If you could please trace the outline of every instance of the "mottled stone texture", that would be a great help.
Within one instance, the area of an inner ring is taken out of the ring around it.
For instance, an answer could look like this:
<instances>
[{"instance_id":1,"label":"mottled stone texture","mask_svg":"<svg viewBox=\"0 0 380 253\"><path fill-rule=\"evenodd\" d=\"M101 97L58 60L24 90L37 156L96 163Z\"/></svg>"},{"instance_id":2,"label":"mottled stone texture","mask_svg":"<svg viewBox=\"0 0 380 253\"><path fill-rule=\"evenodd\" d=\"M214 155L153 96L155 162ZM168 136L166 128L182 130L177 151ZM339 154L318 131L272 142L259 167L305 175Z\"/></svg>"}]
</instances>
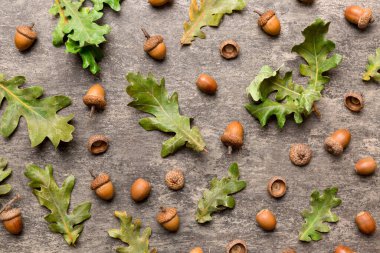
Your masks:
<instances>
[{"instance_id":1,"label":"mottled stone texture","mask_svg":"<svg viewBox=\"0 0 380 253\"><path fill-rule=\"evenodd\" d=\"M361 4L372 7L380 18L380 2L376 0L361 1L347 0L317 0L313 6L305 6L294 0L268 1L250 1L245 11L225 17L219 28L203 28L207 35L205 40L198 39L189 47L180 47L183 22L187 19L189 0L175 0L171 6L155 10L144 0L124 0L120 14L107 9L102 22L110 24L112 31L104 48L106 56L101 63L102 73L96 77L81 68L81 61L75 56L64 53L64 48L55 48L51 43L51 33L57 21L47 13L53 1L14 0L3 3L0 9L0 72L9 76L22 75L27 77L28 85L42 85L45 89L45 95L64 94L72 98L73 105L63 110L62 114L75 113L74 124L76 128L73 141L56 149L47 141L36 148L30 148L25 120L21 119L19 129L8 139L0 138L0 155L6 157L14 171L8 182L14 186L12 194L2 199L1 204L18 192L24 197L18 204L23 210L25 228L22 236L11 236L0 227L0 252L110 252L122 243L107 236L107 229L119 227L113 210L125 210L152 227L151 245L158 248L159 252L182 253L197 245L202 246L206 252L221 253L229 240L239 238L247 241L250 252L274 253L290 245L303 253L315 252L330 253L339 242L350 246L360 253L380 252L380 233L367 237L359 233L354 223L354 217L359 211L368 210L380 221L379 188L379 173L367 178L354 174L354 162L363 156L371 155L380 161L379 120L380 103L377 98L380 86L374 83L363 83L360 79L369 55L379 46L379 22L375 22L368 30L360 31L343 19L344 6L351 4ZM322 115L320 119L312 116L299 126L289 120L283 130L279 130L273 121L264 129L246 111L243 106L248 100L245 89L264 63L277 67L284 63L284 69L294 69L295 81L305 83L305 79L300 77L297 69L302 60L290 52L292 46L302 41L301 30L314 21L317 16L332 21L329 36L337 45L337 52L343 55L344 59L340 67L330 73L331 79L318 106ZM166 159L160 157L161 142L169 136L156 132L147 132L138 125L138 120L145 115L126 105L131 100L125 92L126 82L124 76L128 71L152 72L158 77L165 77L169 92L178 91L182 113L195 117L194 123L201 128L210 153L200 154L184 149ZM38 204L27 184L23 172L27 163L40 165L53 164L57 181L61 184L70 173L77 179L72 198L73 205L86 200L92 200L92 218L85 223L85 228L75 247L68 247L61 235L50 232L43 217L49 212ZM242 176L249 186L236 196L236 208L214 215L214 221L206 225L198 225L194 219L196 202L212 177L225 175L228 167L234 161L238 162ZM302 243L296 238L303 222L299 212L309 206L309 195L313 189L323 189L330 186L337 186L344 204L334 210L342 218L320 242ZM91 179L89 168L108 171L113 178L117 193L115 199L109 203L98 200L89 187ZM240 120L245 128L246 136L244 148L229 157L219 138L226 125L233 120ZM107 89L108 108L90 119L88 109L82 102L82 97L91 84L100 81ZM341 157L333 157L323 150L323 140L331 131L343 127L350 128L353 141ZM145 27L149 32L162 34L168 47L168 57L164 62L158 63L149 58L142 49L144 38L140 27ZM34 22L40 37L31 51L21 54L13 47L13 36L16 25ZM283 25L282 35L277 38L270 38L257 27L257 16L252 11L270 9L276 10ZM166 233L155 221L155 215L161 205L176 206L182 219L182 227L177 234ZM310 143L315 155L310 164L303 168L295 167L288 159L289 145L296 142ZM152 181L153 190L149 200L141 204L135 204L129 197L129 186L138 176ZM91 156L85 146L88 136L97 133L107 134L112 141L108 152L100 156ZM278 217L278 227L274 233L263 232L255 223L254 216L261 208L270 208ZM164 183L165 172L175 166L183 168L186 176L186 187L178 192L170 191ZM343 94L351 90L362 91L366 101L365 109L359 114L350 113L343 105ZM198 91L194 83L201 71L213 75L219 83L217 96L207 96ZM268 196L266 182L274 175L286 177L289 189L286 195L279 201ZM241 46L241 57L227 62L219 56L218 47L221 40L235 38Z\"/></svg>"}]
</instances>

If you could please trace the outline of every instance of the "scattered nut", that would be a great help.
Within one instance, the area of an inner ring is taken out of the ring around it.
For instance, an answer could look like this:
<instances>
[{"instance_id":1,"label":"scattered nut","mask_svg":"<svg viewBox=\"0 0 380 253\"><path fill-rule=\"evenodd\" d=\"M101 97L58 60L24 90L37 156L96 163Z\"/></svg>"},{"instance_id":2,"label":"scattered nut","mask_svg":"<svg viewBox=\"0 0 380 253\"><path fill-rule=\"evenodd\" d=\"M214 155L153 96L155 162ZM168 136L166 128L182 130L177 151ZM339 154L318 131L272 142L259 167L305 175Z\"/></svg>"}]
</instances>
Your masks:
<instances>
[{"instance_id":1,"label":"scattered nut","mask_svg":"<svg viewBox=\"0 0 380 253\"><path fill-rule=\"evenodd\" d=\"M291 161L294 165L300 166L304 166L308 164L311 160L312 156L312 151L309 145L300 143L296 144L292 144L289 153L289 157Z\"/></svg>"},{"instance_id":2,"label":"scattered nut","mask_svg":"<svg viewBox=\"0 0 380 253\"><path fill-rule=\"evenodd\" d=\"M179 190L183 188L185 183L185 179L182 170L178 169L175 169L168 171L165 177L165 182L168 187L173 190Z\"/></svg>"},{"instance_id":3,"label":"scattered nut","mask_svg":"<svg viewBox=\"0 0 380 253\"><path fill-rule=\"evenodd\" d=\"M196 247L192 249L191 250L189 253L203 253L205 252L201 249L203 248L197 247Z\"/></svg>"},{"instance_id":4,"label":"scattered nut","mask_svg":"<svg viewBox=\"0 0 380 253\"><path fill-rule=\"evenodd\" d=\"M24 51L31 47L36 39L37 37L37 33L33 30L34 24L30 25L32 26L21 25L23 26L17 26L16 28L16 32L14 37L14 41L16 48L20 51Z\"/></svg>"},{"instance_id":5,"label":"scattered nut","mask_svg":"<svg viewBox=\"0 0 380 253\"><path fill-rule=\"evenodd\" d=\"M357 223L358 228L363 234L370 235L376 232L376 223L372 215L367 211L363 211L359 213L358 213L355 219L356 225Z\"/></svg>"},{"instance_id":6,"label":"scattered nut","mask_svg":"<svg viewBox=\"0 0 380 253\"><path fill-rule=\"evenodd\" d=\"M198 78L196 82L198 89L207 94L212 95L216 93L218 87L217 83L214 78L208 75L203 73Z\"/></svg>"},{"instance_id":7,"label":"scattered nut","mask_svg":"<svg viewBox=\"0 0 380 253\"><path fill-rule=\"evenodd\" d=\"M240 122L238 121L232 121L232 122L228 124L222 136L221 135L221 140L224 145L228 147L228 154L231 154L233 149L239 149L242 147L244 140L244 129Z\"/></svg>"},{"instance_id":8,"label":"scattered nut","mask_svg":"<svg viewBox=\"0 0 380 253\"><path fill-rule=\"evenodd\" d=\"M372 10L369 8L363 8L359 6L348 6L345 11L344 16L345 14L346 21L347 19L350 23L357 24L359 29L363 29L367 28L369 24L373 23L375 20L372 14Z\"/></svg>"},{"instance_id":9,"label":"scattered nut","mask_svg":"<svg viewBox=\"0 0 380 253\"><path fill-rule=\"evenodd\" d=\"M21 198L20 195L16 195L16 196L3 206L0 211L0 221L2 221L2 223L5 229L10 233L14 235L18 235L22 232L23 226L23 222L20 208L12 208L13 203Z\"/></svg>"},{"instance_id":10,"label":"scattered nut","mask_svg":"<svg viewBox=\"0 0 380 253\"><path fill-rule=\"evenodd\" d=\"M277 222L276 219L275 215L269 210L267 209L262 209L256 216L256 220L258 224L263 230L268 231L273 231L276 227Z\"/></svg>"},{"instance_id":11,"label":"scattered nut","mask_svg":"<svg viewBox=\"0 0 380 253\"><path fill-rule=\"evenodd\" d=\"M283 250L282 253L297 253L295 249L291 248L287 248Z\"/></svg>"},{"instance_id":12,"label":"scattered nut","mask_svg":"<svg viewBox=\"0 0 380 253\"><path fill-rule=\"evenodd\" d=\"M166 46L161 35L158 35L150 36L144 28L140 29L142 30L146 38L146 40L144 44L144 51L150 55L153 59L161 61L162 60L166 57Z\"/></svg>"},{"instance_id":13,"label":"scattered nut","mask_svg":"<svg viewBox=\"0 0 380 253\"><path fill-rule=\"evenodd\" d=\"M354 112L360 112L364 106L364 100L362 94L357 92L349 92L344 95L344 103L346 107L350 110Z\"/></svg>"},{"instance_id":14,"label":"scattered nut","mask_svg":"<svg viewBox=\"0 0 380 253\"><path fill-rule=\"evenodd\" d=\"M103 87L99 84L95 84L90 87L83 98L83 103L91 108L90 116L91 118L94 112L96 108L98 110L102 110L105 108L106 104L105 95L105 91Z\"/></svg>"},{"instance_id":15,"label":"scattered nut","mask_svg":"<svg viewBox=\"0 0 380 253\"><path fill-rule=\"evenodd\" d=\"M340 245L335 248L335 253L356 253L353 250L346 246Z\"/></svg>"},{"instance_id":16,"label":"scattered nut","mask_svg":"<svg viewBox=\"0 0 380 253\"><path fill-rule=\"evenodd\" d=\"M344 149L347 147L350 142L351 138L351 135L348 129L339 129L332 133L330 137L326 138L325 143L325 149L330 153L336 156L338 156L342 154Z\"/></svg>"},{"instance_id":17,"label":"scattered nut","mask_svg":"<svg viewBox=\"0 0 380 253\"><path fill-rule=\"evenodd\" d=\"M237 42L231 39L229 39L222 42L221 43L219 47L220 55L226 59L233 59L237 57L239 55L240 51L240 47Z\"/></svg>"},{"instance_id":18,"label":"scattered nut","mask_svg":"<svg viewBox=\"0 0 380 253\"><path fill-rule=\"evenodd\" d=\"M263 30L263 31L272 36L276 36L280 34L281 30L281 25L279 20L276 14L273 10L269 10L263 13L260 12L256 10L254 12L261 16L260 17L258 20L258 24Z\"/></svg>"},{"instance_id":19,"label":"scattered nut","mask_svg":"<svg viewBox=\"0 0 380 253\"><path fill-rule=\"evenodd\" d=\"M91 189L95 191L96 195L100 198L104 200L110 200L113 198L114 194L114 189L111 179L110 181L110 177L107 173L103 172L99 173L96 177L90 170L90 173L93 177L94 178L91 184Z\"/></svg>"},{"instance_id":20,"label":"scattered nut","mask_svg":"<svg viewBox=\"0 0 380 253\"><path fill-rule=\"evenodd\" d=\"M177 215L177 210L176 208L168 207L161 207L161 209L159 213L157 214L156 219L158 223L162 225L165 229L171 232L176 232L179 228L180 224L180 220L178 214Z\"/></svg>"},{"instance_id":21,"label":"scattered nut","mask_svg":"<svg viewBox=\"0 0 380 253\"><path fill-rule=\"evenodd\" d=\"M361 159L355 164L355 170L357 174L365 176L368 176L372 174L376 171L377 167L377 162L371 157L365 157Z\"/></svg>"},{"instance_id":22,"label":"scattered nut","mask_svg":"<svg viewBox=\"0 0 380 253\"><path fill-rule=\"evenodd\" d=\"M286 182L283 178L275 176L270 179L267 185L267 189L270 195L275 198L280 198L285 195L286 191Z\"/></svg>"},{"instance_id":23,"label":"scattered nut","mask_svg":"<svg viewBox=\"0 0 380 253\"><path fill-rule=\"evenodd\" d=\"M226 253L247 253L248 251L247 246L245 241L239 239L235 239L227 244L226 249Z\"/></svg>"},{"instance_id":24,"label":"scattered nut","mask_svg":"<svg viewBox=\"0 0 380 253\"><path fill-rule=\"evenodd\" d=\"M106 152L108 148L109 143L109 139L106 136L102 135L92 135L88 140L87 147L88 149L92 154L97 155Z\"/></svg>"},{"instance_id":25,"label":"scattered nut","mask_svg":"<svg viewBox=\"0 0 380 253\"><path fill-rule=\"evenodd\" d=\"M131 187L130 191L131 197L135 202L140 202L146 199L150 194L151 190L151 186L150 182L142 178L137 178L139 179L135 180Z\"/></svg>"}]
</instances>

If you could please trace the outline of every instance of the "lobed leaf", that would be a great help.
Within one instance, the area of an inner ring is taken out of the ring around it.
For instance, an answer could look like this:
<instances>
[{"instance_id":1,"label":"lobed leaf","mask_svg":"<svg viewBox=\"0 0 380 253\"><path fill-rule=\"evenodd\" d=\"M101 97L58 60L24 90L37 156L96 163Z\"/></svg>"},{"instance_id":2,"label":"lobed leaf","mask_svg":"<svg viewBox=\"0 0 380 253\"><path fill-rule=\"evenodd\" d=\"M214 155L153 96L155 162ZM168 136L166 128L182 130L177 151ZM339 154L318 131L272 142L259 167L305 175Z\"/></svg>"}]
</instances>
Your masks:
<instances>
[{"instance_id":1,"label":"lobed leaf","mask_svg":"<svg viewBox=\"0 0 380 253\"><path fill-rule=\"evenodd\" d=\"M339 190L335 187L324 189L322 194L317 190L312 192L310 201L311 209L309 210L304 210L301 215L305 219L305 223L303 225L299 234L299 240L307 242L313 241L317 241L322 239L321 233L326 233L330 231L330 227L323 222L329 222L331 223L339 221L339 217L330 210L340 205L342 201L335 196Z\"/></svg>"},{"instance_id":2,"label":"lobed leaf","mask_svg":"<svg viewBox=\"0 0 380 253\"><path fill-rule=\"evenodd\" d=\"M2 136L9 137L15 130L18 125L20 117L24 117L27 122L29 137L33 148L43 142L46 137L57 147L61 141L68 142L72 140L72 133L75 127L68 123L74 116L73 114L66 116L61 116L56 113L71 104L70 98L63 96L53 96L40 99L43 93L43 88L39 86L35 86L19 89L26 82L25 77L21 76L12 77L14 78L7 80L0 74L0 106L5 97L7 101L7 106L1 118L0 127L0 132Z\"/></svg>"},{"instance_id":3,"label":"lobed leaf","mask_svg":"<svg viewBox=\"0 0 380 253\"><path fill-rule=\"evenodd\" d=\"M366 71L363 75L362 79L365 81L368 81L373 80L376 82L380 82L380 48L378 48L375 55L370 55L368 59L368 63L366 67Z\"/></svg>"},{"instance_id":4,"label":"lobed leaf","mask_svg":"<svg viewBox=\"0 0 380 253\"><path fill-rule=\"evenodd\" d=\"M115 11L120 11L120 0L91 0L94 6L92 7L97 11L103 10L104 4L106 4Z\"/></svg>"},{"instance_id":5,"label":"lobed leaf","mask_svg":"<svg viewBox=\"0 0 380 253\"><path fill-rule=\"evenodd\" d=\"M165 85L164 79L162 79L160 85L151 74L145 77L140 74L130 73L126 77L130 84L127 88L127 92L134 100L127 105L147 113L148 113L156 117L143 118L138 122L146 131L157 130L168 133L175 133L175 136L165 141L162 146L161 156L165 157L176 152L180 148L185 145L187 147L199 152L204 151L205 145L200 130L196 127L191 128L190 122L191 118L183 116L179 113L178 95L175 91L169 98Z\"/></svg>"},{"instance_id":6,"label":"lobed leaf","mask_svg":"<svg viewBox=\"0 0 380 253\"><path fill-rule=\"evenodd\" d=\"M286 121L286 117L292 114L295 122L299 124L303 122L303 117L307 117L311 114L314 103L320 100L322 96L321 94L325 84L329 82L329 77L325 75L326 72L338 66L342 59L342 55L336 54L329 57L329 55L335 48L335 44L331 41L325 38L329 28L329 24L318 18L315 22L305 29L302 33L305 38L304 42L292 48L292 52L296 52L307 64L300 64L300 75L310 78L306 87L296 84L292 81L292 72L288 72L282 77L280 73L280 69L274 70L269 66L263 66L260 72L247 88L247 92L254 102L245 106L249 113L260 121L262 126L266 125L270 117L275 116L279 127L282 128ZM274 98L270 97L274 92Z\"/></svg>"},{"instance_id":7,"label":"lobed leaf","mask_svg":"<svg viewBox=\"0 0 380 253\"><path fill-rule=\"evenodd\" d=\"M246 187L246 182L239 179L239 171L237 163L233 163L228 170L228 177L225 177L220 180L213 178L210 183L210 189L206 189L203 194L203 196L198 202L196 214L196 219L198 223L204 223L208 222L212 220L212 215L214 212L222 210L226 208L234 208L235 204L235 199L230 195L238 192L242 190Z\"/></svg>"},{"instance_id":8,"label":"lobed leaf","mask_svg":"<svg viewBox=\"0 0 380 253\"><path fill-rule=\"evenodd\" d=\"M109 236L120 240L129 245L126 247L119 247L115 250L120 253L155 253L156 251L155 249L149 250L149 239L152 232L150 227L145 228L141 234L141 222L139 219L132 221L132 217L125 212L115 211L115 215L120 221L121 225L120 229L112 229L108 231Z\"/></svg>"},{"instance_id":9,"label":"lobed leaf","mask_svg":"<svg viewBox=\"0 0 380 253\"><path fill-rule=\"evenodd\" d=\"M197 37L204 39L206 36L204 32L200 29L205 26L210 26L217 27L221 23L222 19L225 14L230 14L234 11L239 11L244 9L246 5L245 0L200 0L199 5L197 0L191 0L189 11L189 21L184 23L184 33L181 39L181 44L190 44Z\"/></svg>"},{"instance_id":10,"label":"lobed leaf","mask_svg":"<svg viewBox=\"0 0 380 253\"><path fill-rule=\"evenodd\" d=\"M8 168L7 167L7 160L4 158L0 157L0 183L10 176L11 172L12 174L12 169ZM3 195L4 195L10 192L12 188L10 184L1 184L0 187L0 196Z\"/></svg>"},{"instance_id":11,"label":"lobed leaf","mask_svg":"<svg viewBox=\"0 0 380 253\"><path fill-rule=\"evenodd\" d=\"M33 193L39 201L40 205L44 206L52 212L44 217L49 224L49 229L53 232L62 234L66 242L70 245L74 245L81 233L84 227L82 223L91 217L90 211L91 207L91 202L84 202L76 206L71 213L68 213L72 191L75 184L75 179L73 175L66 178L61 188L59 188L53 176L53 169L51 165L48 165L43 169L33 164L26 167L25 176L30 179L29 186L33 189Z\"/></svg>"}]
</instances>

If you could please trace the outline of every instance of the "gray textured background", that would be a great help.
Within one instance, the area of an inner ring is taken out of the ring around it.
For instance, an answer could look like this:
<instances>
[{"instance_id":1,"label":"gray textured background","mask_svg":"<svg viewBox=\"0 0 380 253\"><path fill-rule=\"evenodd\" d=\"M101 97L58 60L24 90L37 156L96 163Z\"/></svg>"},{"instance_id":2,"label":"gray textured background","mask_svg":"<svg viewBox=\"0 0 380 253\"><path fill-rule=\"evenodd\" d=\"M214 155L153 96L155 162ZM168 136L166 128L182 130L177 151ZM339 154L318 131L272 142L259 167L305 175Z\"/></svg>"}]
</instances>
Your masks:
<instances>
[{"instance_id":1,"label":"gray textured background","mask_svg":"<svg viewBox=\"0 0 380 253\"><path fill-rule=\"evenodd\" d=\"M8 76L25 75L29 85L43 85L46 95L64 94L72 98L73 104L60 114L75 113L74 124L76 128L73 141L54 150L50 142L45 142L37 148L30 147L25 121L21 119L20 126L10 139L0 139L0 155L6 157L14 171L8 182L14 186L12 194L2 199L1 204L17 192L24 197L18 204L23 210L25 228L22 236L11 236L0 227L0 252L110 252L122 243L108 237L106 230L120 226L113 214L113 210L125 210L152 227L153 233L149 243L161 252L187 252L196 245L200 245L208 252L223 252L227 241L237 238L246 240L250 251L263 253L280 252L285 246L293 246L300 252L331 252L339 242L348 245L361 253L380 252L380 233L367 237L359 233L354 223L354 216L363 209L371 211L375 219L380 220L379 191L379 173L367 178L357 176L353 168L355 161L366 154L380 159L379 126L379 86L373 83L364 84L360 79L369 55L379 46L379 21L363 32L346 22L342 13L346 5L360 3L374 8L376 17L380 17L380 2L375 0L362 1L344 0L317 0L314 6L305 6L294 0L268 1L250 1L245 11L225 17L219 28L204 28L208 39L198 39L189 47L181 47L179 43L182 33L182 24L187 18L189 1L177 0L169 7L154 10L145 0L124 0L120 14L107 9L103 21L113 28L104 49L106 56L101 63L102 73L97 78L81 68L81 62L76 56L65 54L63 47L55 49L51 42L51 32L58 21L47 13L52 1L13 0L0 8L0 71ZM279 131L273 120L264 130L246 111L243 106L248 100L245 94L245 89L264 63L277 67L284 62L286 69L295 69L295 81L306 82L298 74L299 58L290 52L292 46L302 41L301 31L317 17L332 21L329 37L336 42L337 51L345 57L340 67L330 73L332 78L324 92L324 97L318 104L322 114L321 120L312 116L299 126L289 120L284 129ZM200 127L208 146L209 154L200 154L184 149L164 160L160 156L161 142L168 138L165 134L144 131L138 124L138 119L146 115L126 106L130 99L125 92L126 82L123 76L130 71L152 72L158 77L166 77L169 92L178 91L181 110L184 114L195 117L194 124ZM28 186L23 173L27 162L39 165L54 164L56 181L60 184L72 173L77 179L72 198L73 205L86 200L92 201L92 218L88 220L75 248L67 246L61 235L50 232L43 218L49 211L39 205ZM225 175L228 167L234 161L239 163L242 178L248 182L248 187L236 196L236 208L214 215L214 221L206 225L198 225L193 218L197 200L212 177ZM341 221L331 225L332 230L321 241L307 244L298 241L297 236L303 221L299 212L309 206L309 195L313 189L322 189L337 185L343 204L334 211L341 217ZM89 188L90 181L89 168L109 171L118 193L110 204L99 200ZM231 120L241 120L246 132L244 149L229 156L218 138ZM90 119L81 98L93 82L100 82L106 87L108 103L107 109ZM323 140L332 130L347 126L352 132L352 142L342 157L334 158L323 150ZM168 48L168 58L162 63L158 63L149 58L142 49L144 38L139 27L145 27L150 32L163 34ZM34 22L40 37L30 52L21 54L13 47L13 36L16 25ZM256 25L257 16L252 12L256 8L260 10L272 8L277 11L283 26L282 35L274 39L267 36ZM183 221L180 231L175 234L166 233L155 221L155 215L161 205L176 206ZM314 152L312 163L304 168L295 167L287 160L290 143L305 142L310 144ZM138 177L144 177L153 183L153 191L148 201L137 205L129 198L129 186ZM96 157L89 154L85 147L88 136L101 132L113 139L107 153ZM171 192L163 183L164 173L175 165L184 169L187 183L183 191ZM261 208L270 208L279 217L276 232L267 233L258 228L254 220L255 215ZM367 104L361 114L353 114L344 107L342 101L343 94L351 89L363 92ZM196 89L194 82L200 72L206 72L214 76L219 84L219 91L215 97L205 96ZM286 196L279 201L268 197L265 183L274 175L286 177L289 187ZM239 59L231 61L222 60L218 51L219 42L228 38L237 39L242 49Z\"/></svg>"}]
</instances>

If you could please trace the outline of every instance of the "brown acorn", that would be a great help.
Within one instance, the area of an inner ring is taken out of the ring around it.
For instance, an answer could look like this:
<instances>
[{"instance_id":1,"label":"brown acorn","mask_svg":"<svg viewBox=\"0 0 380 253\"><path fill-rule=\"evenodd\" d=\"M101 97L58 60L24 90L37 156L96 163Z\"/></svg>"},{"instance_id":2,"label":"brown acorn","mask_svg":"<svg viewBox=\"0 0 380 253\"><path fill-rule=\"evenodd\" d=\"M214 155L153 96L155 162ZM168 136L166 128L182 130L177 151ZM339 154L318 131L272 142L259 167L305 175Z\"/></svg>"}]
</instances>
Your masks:
<instances>
[{"instance_id":1,"label":"brown acorn","mask_svg":"<svg viewBox=\"0 0 380 253\"><path fill-rule=\"evenodd\" d=\"M148 198L150 194L151 190L151 183L148 181L142 178L137 178L139 179L135 180L130 189L131 198L136 202L140 202Z\"/></svg>"},{"instance_id":2,"label":"brown acorn","mask_svg":"<svg viewBox=\"0 0 380 253\"><path fill-rule=\"evenodd\" d=\"M205 252L201 249L203 248L197 247L196 247L192 249L191 250L189 253L203 253Z\"/></svg>"},{"instance_id":3,"label":"brown acorn","mask_svg":"<svg viewBox=\"0 0 380 253\"><path fill-rule=\"evenodd\" d=\"M148 53L153 59L158 60L160 61L164 59L166 55L166 46L161 35L158 35L150 36L145 29L141 28L147 40L145 41L144 46L144 51Z\"/></svg>"},{"instance_id":4,"label":"brown acorn","mask_svg":"<svg viewBox=\"0 0 380 253\"><path fill-rule=\"evenodd\" d=\"M359 29L363 29L367 28L369 24L373 23L375 20L373 16L372 11L370 8L361 8L363 7L352 5L354 6L348 6L346 9L344 14L347 21L349 21L349 22L357 25Z\"/></svg>"},{"instance_id":5,"label":"brown acorn","mask_svg":"<svg viewBox=\"0 0 380 253\"><path fill-rule=\"evenodd\" d=\"M273 10L269 10L263 13L260 12L256 10L254 12L261 16L260 17L258 20L258 25L268 34L272 36L276 36L280 34L281 30L281 25L279 20L276 14Z\"/></svg>"},{"instance_id":6,"label":"brown acorn","mask_svg":"<svg viewBox=\"0 0 380 253\"><path fill-rule=\"evenodd\" d=\"M375 233L376 229L376 222L372 215L367 211L363 211L359 213L358 213L355 219L355 221L359 230L364 234L369 235Z\"/></svg>"},{"instance_id":7,"label":"brown acorn","mask_svg":"<svg viewBox=\"0 0 380 253\"><path fill-rule=\"evenodd\" d=\"M98 110L102 110L104 109L106 105L105 92L104 88L99 84L95 84L90 87L83 98L83 103L91 108L90 117L92 116L96 108Z\"/></svg>"},{"instance_id":8,"label":"brown acorn","mask_svg":"<svg viewBox=\"0 0 380 253\"><path fill-rule=\"evenodd\" d=\"M234 121L227 125L227 126L222 136L221 135L221 140L224 145L228 147L228 154L231 154L233 149L238 149L242 147L244 139L244 131L243 127L240 122L236 121Z\"/></svg>"},{"instance_id":9,"label":"brown acorn","mask_svg":"<svg viewBox=\"0 0 380 253\"><path fill-rule=\"evenodd\" d=\"M217 83L214 78L209 75L202 73L198 78L196 82L196 84L199 90L209 95L212 95L216 93L218 87Z\"/></svg>"},{"instance_id":10,"label":"brown acorn","mask_svg":"<svg viewBox=\"0 0 380 253\"><path fill-rule=\"evenodd\" d=\"M240 52L240 48L239 44L235 41L231 39L227 39L229 40L222 41L220 45L219 44L219 49L220 55L224 58L228 60L236 58L239 54Z\"/></svg>"},{"instance_id":11,"label":"brown acorn","mask_svg":"<svg viewBox=\"0 0 380 253\"><path fill-rule=\"evenodd\" d=\"M31 47L36 39L37 37L37 33L33 30L34 24L30 25L32 26L21 25L23 26L17 26L16 28L16 32L14 37L14 41L16 48L20 51L24 51Z\"/></svg>"},{"instance_id":12,"label":"brown acorn","mask_svg":"<svg viewBox=\"0 0 380 253\"><path fill-rule=\"evenodd\" d=\"M5 229L10 233L15 235L19 235L22 231L23 227L23 223L21 213L21 209L17 208L13 208L11 207L13 203L21 198L20 195L17 195L1 208L0 213L0 219L2 222Z\"/></svg>"},{"instance_id":13,"label":"brown acorn","mask_svg":"<svg viewBox=\"0 0 380 253\"><path fill-rule=\"evenodd\" d=\"M330 153L336 156L338 156L342 154L344 149L347 147L350 142L351 138L351 134L349 130L347 129L338 129L329 136L325 141L325 149Z\"/></svg>"},{"instance_id":14,"label":"brown acorn","mask_svg":"<svg viewBox=\"0 0 380 253\"><path fill-rule=\"evenodd\" d=\"M275 215L269 210L267 209L262 209L256 216L256 220L258 224L263 230L268 231L273 231L276 227L277 222L276 219Z\"/></svg>"},{"instance_id":15,"label":"brown acorn","mask_svg":"<svg viewBox=\"0 0 380 253\"><path fill-rule=\"evenodd\" d=\"M91 170L90 171L90 173L94 179L93 180L91 184L91 189L95 191L96 195L100 198L104 200L111 200L114 196L114 189L112 181L111 182L110 177L107 173L103 172L99 173L96 177Z\"/></svg>"},{"instance_id":16,"label":"brown acorn","mask_svg":"<svg viewBox=\"0 0 380 253\"><path fill-rule=\"evenodd\" d=\"M101 154L107 151L109 144L109 139L105 136L100 134L96 134L89 137L87 144L87 148L89 151L90 152L95 155Z\"/></svg>"},{"instance_id":17,"label":"brown acorn","mask_svg":"<svg viewBox=\"0 0 380 253\"><path fill-rule=\"evenodd\" d=\"M355 165L355 170L357 174L364 176L368 176L372 174L376 171L377 167L377 163L373 158L369 156L370 157L365 157L359 160Z\"/></svg>"},{"instance_id":18,"label":"brown acorn","mask_svg":"<svg viewBox=\"0 0 380 253\"><path fill-rule=\"evenodd\" d=\"M356 253L353 250L346 246L340 245L339 245L335 248L335 252L333 253Z\"/></svg>"},{"instance_id":19,"label":"brown acorn","mask_svg":"<svg viewBox=\"0 0 380 253\"><path fill-rule=\"evenodd\" d=\"M282 253L297 253L295 249L291 248L287 248L283 250Z\"/></svg>"},{"instance_id":20,"label":"brown acorn","mask_svg":"<svg viewBox=\"0 0 380 253\"><path fill-rule=\"evenodd\" d=\"M159 213L157 214L156 218L157 222L161 225L167 230L171 232L175 232L178 231L180 224L180 220L177 211L177 209L172 207L161 207L161 209Z\"/></svg>"}]
</instances>

